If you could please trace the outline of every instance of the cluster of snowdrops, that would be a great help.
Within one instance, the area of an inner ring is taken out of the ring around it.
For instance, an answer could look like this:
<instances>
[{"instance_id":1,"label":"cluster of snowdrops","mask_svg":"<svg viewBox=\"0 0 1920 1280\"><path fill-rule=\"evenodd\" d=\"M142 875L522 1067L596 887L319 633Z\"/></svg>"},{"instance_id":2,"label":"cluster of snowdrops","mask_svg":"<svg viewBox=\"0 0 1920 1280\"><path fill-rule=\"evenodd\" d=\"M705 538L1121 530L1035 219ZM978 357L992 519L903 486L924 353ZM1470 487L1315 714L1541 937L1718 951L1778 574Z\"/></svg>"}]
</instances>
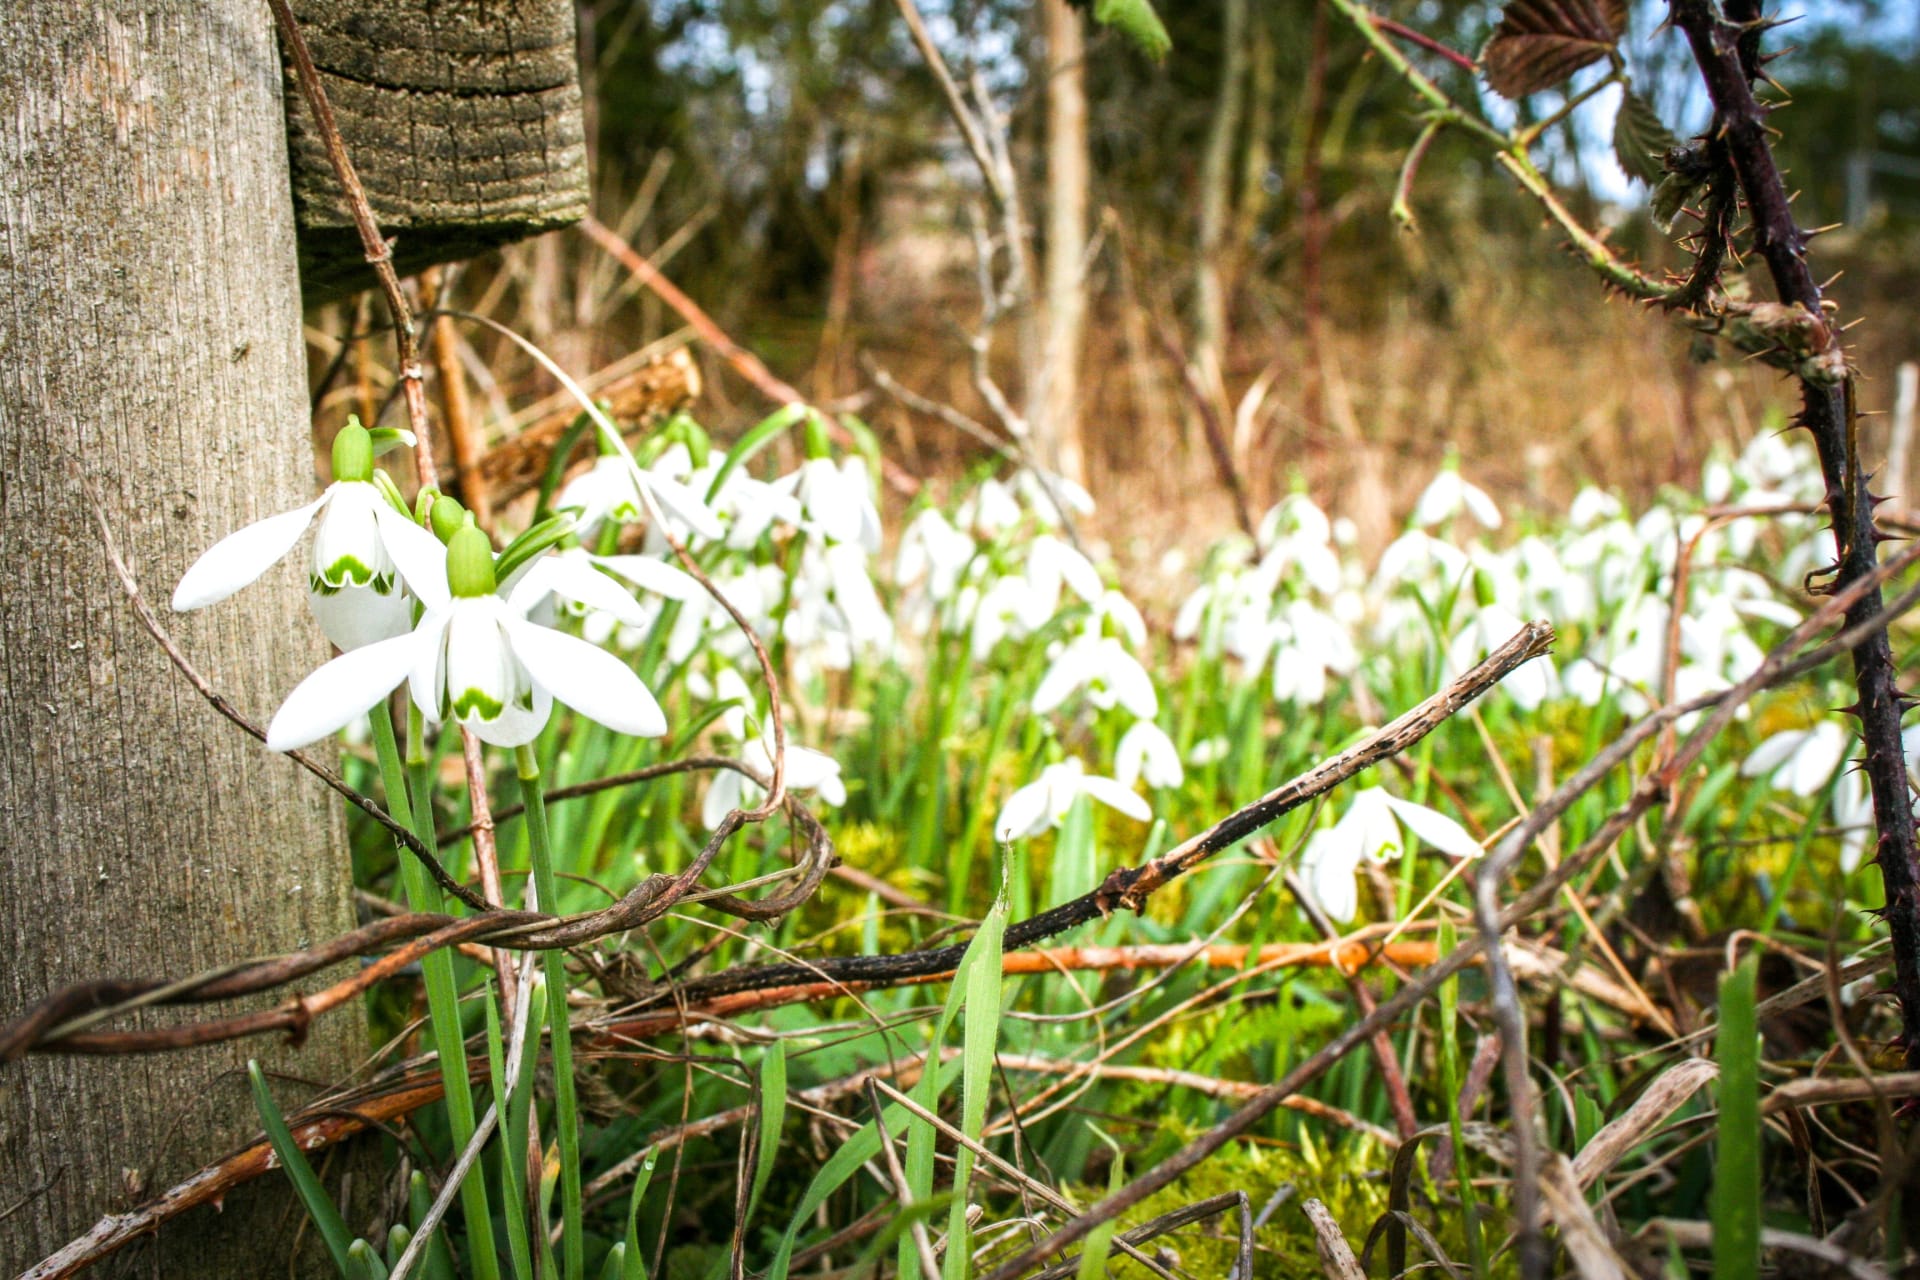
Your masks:
<instances>
[{"instance_id":1,"label":"cluster of snowdrops","mask_svg":"<svg viewBox=\"0 0 1920 1280\"><path fill-rule=\"evenodd\" d=\"M1355 551L1352 527L1297 491L1264 515L1255 540L1229 539L1206 552L1194 587L1156 636L1142 611L1071 532L1095 507L1077 485L1029 470L975 479L944 505L921 500L887 538L867 455L832 445L824 418L797 408L783 416L804 460L783 476L752 474L774 433L758 430L729 455L683 418L633 449L602 424L598 460L542 502L529 529L499 552L456 502L430 494L410 505L373 458L406 434L345 427L333 445L331 483L315 502L240 530L213 546L179 582L174 608L195 609L228 597L287 555L313 525L307 584L315 618L341 653L290 691L268 730L272 749L294 749L352 726L402 684L426 726L456 721L490 744L521 748L541 733L557 701L623 735L662 736L668 720L631 657L644 653L685 673L687 690L711 703L713 745L769 772L775 750L766 695L749 641L721 600L676 563L696 556L721 597L780 649L794 706L831 700L835 674L878 665L910 668L940 644L985 672L1038 663L1025 713L1047 727L1031 770L994 798L996 839L1020 841L1059 826L1083 800L1148 823L1159 795L1234 749L1167 705L1180 650L1278 708L1318 706L1345 682L1413 666L1441 679L1472 664L1534 617L1551 620L1562 637L1556 653L1523 666L1495 695L1528 714L1561 701L1628 714L1732 685L1761 662L1764 640L1803 618L1802 580L1832 558L1818 519L1789 513L1818 502L1818 472L1803 445L1772 433L1706 468L1698 495L1676 495L1633 519L1614 496L1588 488L1558 522L1514 533L1493 501L1448 462L1420 495L1403 532L1371 567ZM1302 878L1329 916L1345 923L1360 911L1356 871L1425 845L1455 859L1475 856L1480 845L1452 816L1365 781L1322 816L1300 855ZM1797 797L1824 796L1839 829L1841 870L1852 871L1866 843L1869 812L1862 780L1843 766L1854 745L1838 716L1813 715L1764 739L1740 770ZM786 785L831 806L846 802L848 782L832 755L789 740ZM752 780L727 771L709 782L699 816L707 827L760 795ZM1689 585L1676 632L1671 612L1681 560Z\"/></svg>"}]
</instances>

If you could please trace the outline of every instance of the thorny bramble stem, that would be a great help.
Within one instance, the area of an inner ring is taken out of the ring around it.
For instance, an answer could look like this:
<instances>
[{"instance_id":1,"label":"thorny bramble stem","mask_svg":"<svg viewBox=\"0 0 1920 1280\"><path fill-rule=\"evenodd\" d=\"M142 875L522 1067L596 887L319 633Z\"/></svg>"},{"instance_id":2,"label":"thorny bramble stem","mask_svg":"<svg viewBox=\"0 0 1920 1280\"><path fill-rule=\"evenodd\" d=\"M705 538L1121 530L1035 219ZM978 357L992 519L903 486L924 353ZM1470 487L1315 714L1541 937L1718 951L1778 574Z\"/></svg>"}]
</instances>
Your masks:
<instances>
[{"instance_id":1,"label":"thorny bramble stem","mask_svg":"<svg viewBox=\"0 0 1920 1280\"><path fill-rule=\"evenodd\" d=\"M1852 402L1852 378L1805 255L1806 236L1794 223L1785 186L1767 140L1764 109L1753 95L1748 73L1757 62L1758 23L1733 24L1718 18L1708 0L1671 0L1671 21L1687 38L1715 106L1724 142L1749 210L1754 240L1782 302L1803 308L1810 317L1819 368L1832 371L1831 381L1799 373L1803 403L1798 422L1813 435L1826 487L1826 499L1837 547L1836 585L1845 585L1873 572L1878 560L1873 498L1860 468ZM1895 962L1895 992L1902 1011L1902 1046L1909 1068L1920 1067L1920 915L1920 865L1901 735L1902 703L1889 637L1878 629L1852 651L1858 701L1847 710L1859 718L1879 843L1877 855L1887 903L1881 912L1888 925ZM1879 590L1865 593L1846 613L1850 625L1871 620L1883 607Z\"/></svg>"}]
</instances>

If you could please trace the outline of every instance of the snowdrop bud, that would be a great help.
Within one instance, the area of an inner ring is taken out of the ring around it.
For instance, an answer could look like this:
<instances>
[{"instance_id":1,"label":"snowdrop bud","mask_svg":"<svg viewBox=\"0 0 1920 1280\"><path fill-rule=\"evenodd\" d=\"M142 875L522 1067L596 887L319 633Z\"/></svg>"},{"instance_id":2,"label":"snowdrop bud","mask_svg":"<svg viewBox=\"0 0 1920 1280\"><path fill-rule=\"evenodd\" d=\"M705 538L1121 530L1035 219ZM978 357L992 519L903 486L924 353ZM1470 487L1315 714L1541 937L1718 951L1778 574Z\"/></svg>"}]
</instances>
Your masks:
<instances>
[{"instance_id":1,"label":"snowdrop bud","mask_svg":"<svg viewBox=\"0 0 1920 1280\"><path fill-rule=\"evenodd\" d=\"M468 523L468 513L458 501L445 495L436 495L430 506L428 516L433 533L444 543L450 544L453 538Z\"/></svg>"},{"instance_id":2,"label":"snowdrop bud","mask_svg":"<svg viewBox=\"0 0 1920 1280\"><path fill-rule=\"evenodd\" d=\"M1474 588L1476 600L1480 607L1485 608L1492 606L1496 601L1497 595L1492 577L1483 567L1476 566L1474 573Z\"/></svg>"},{"instance_id":3,"label":"snowdrop bud","mask_svg":"<svg viewBox=\"0 0 1920 1280\"><path fill-rule=\"evenodd\" d=\"M333 477L336 482L365 482L371 479L373 472L373 443L371 435L360 423L357 416L350 416L348 422L335 437L332 447L332 465Z\"/></svg>"},{"instance_id":4,"label":"snowdrop bud","mask_svg":"<svg viewBox=\"0 0 1920 1280\"><path fill-rule=\"evenodd\" d=\"M689 416L680 413L665 428L669 439L681 443L686 447L694 470L699 471L707 466L711 455L711 440L706 431Z\"/></svg>"},{"instance_id":5,"label":"snowdrop bud","mask_svg":"<svg viewBox=\"0 0 1920 1280\"><path fill-rule=\"evenodd\" d=\"M468 515L464 524L455 531L449 541L447 566L449 589L456 598L481 598L493 596L497 588L494 557L490 541Z\"/></svg>"}]
</instances>

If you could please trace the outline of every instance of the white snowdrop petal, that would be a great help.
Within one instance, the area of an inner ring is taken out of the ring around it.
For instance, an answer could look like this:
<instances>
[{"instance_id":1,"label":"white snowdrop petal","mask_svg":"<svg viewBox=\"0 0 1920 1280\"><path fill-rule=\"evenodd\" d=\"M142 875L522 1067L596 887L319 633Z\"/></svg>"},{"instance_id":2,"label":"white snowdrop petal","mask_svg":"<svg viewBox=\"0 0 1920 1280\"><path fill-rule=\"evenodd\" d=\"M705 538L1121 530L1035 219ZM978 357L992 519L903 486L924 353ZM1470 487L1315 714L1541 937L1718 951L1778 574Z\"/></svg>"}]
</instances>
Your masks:
<instances>
[{"instance_id":1,"label":"white snowdrop petal","mask_svg":"<svg viewBox=\"0 0 1920 1280\"><path fill-rule=\"evenodd\" d=\"M1079 780L1079 788L1084 794L1121 813L1140 821L1150 821L1152 817L1151 808L1145 800L1134 791L1113 779L1094 775L1086 775Z\"/></svg>"},{"instance_id":2,"label":"white snowdrop petal","mask_svg":"<svg viewBox=\"0 0 1920 1280\"><path fill-rule=\"evenodd\" d=\"M515 654L524 664L536 685L582 714L618 732L638 737L657 737L666 733L667 723L657 701L633 670L617 657L572 636L510 617L504 624Z\"/></svg>"},{"instance_id":3,"label":"white snowdrop petal","mask_svg":"<svg viewBox=\"0 0 1920 1280\"><path fill-rule=\"evenodd\" d=\"M1050 822L1050 815L1048 811L1049 787L1042 780L1020 788L1009 796L996 820L996 838L1002 842L1034 836L1046 830Z\"/></svg>"},{"instance_id":4,"label":"white snowdrop petal","mask_svg":"<svg viewBox=\"0 0 1920 1280\"><path fill-rule=\"evenodd\" d=\"M1075 656L1072 649L1064 650L1043 675L1030 700L1029 709L1032 714L1046 715L1057 709L1073 691L1080 687L1084 680L1084 672L1078 663L1069 659Z\"/></svg>"},{"instance_id":5,"label":"white snowdrop petal","mask_svg":"<svg viewBox=\"0 0 1920 1280\"><path fill-rule=\"evenodd\" d=\"M743 777L729 768L717 772L710 782L702 802L701 820L704 827L710 831L716 829L731 810L741 807Z\"/></svg>"},{"instance_id":6,"label":"white snowdrop petal","mask_svg":"<svg viewBox=\"0 0 1920 1280\"><path fill-rule=\"evenodd\" d=\"M272 751L289 751L323 739L369 711L405 679L422 638L413 632L344 653L307 676L289 695L268 725L267 746Z\"/></svg>"},{"instance_id":7,"label":"white snowdrop petal","mask_svg":"<svg viewBox=\"0 0 1920 1280\"><path fill-rule=\"evenodd\" d=\"M1358 911L1358 892L1356 877L1358 864L1355 846L1342 844L1334 830L1322 830L1313 834L1301 858L1300 871L1312 897L1330 918L1341 924L1351 923Z\"/></svg>"},{"instance_id":8,"label":"white snowdrop petal","mask_svg":"<svg viewBox=\"0 0 1920 1280\"><path fill-rule=\"evenodd\" d=\"M553 698L547 691L536 685L530 692L531 706L523 706L516 702L505 705L498 715L490 719L470 717L461 722L474 736L491 745L508 748L525 745L537 738L551 716Z\"/></svg>"},{"instance_id":9,"label":"white snowdrop petal","mask_svg":"<svg viewBox=\"0 0 1920 1280\"><path fill-rule=\"evenodd\" d=\"M644 475L642 483L660 505L665 514L683 523L702 538L716 541L725 537L725 530L713 512L690 488L675 481L652 475Z\"/></svg>"},{"instance_id":10,"label":"white snowdrop petal","mask_svg":"<svg viewBox=\"0 0 1920 1280\"><path fill-rule=\"evenodd\" d=\"M309 585L308 598L309 606L330 642L342 650L351 650L409 632L412 625L412 599L395 583L384 595L371 587L348 586L335 591L315 591Z\"/></svg>"},{"instance_id":11,"label":"white snowdrop petal","mask_svg":"<svg viewBox=\"0 0 1920 1280\"><path fill-rule=\"evenodd\" d=\"M594 561L584 556L563 556L553 557L547 578L552 592L560 597L608 614L629 626L644 628L649 624L648 615L630 594L611 577L594 567Z\"/></svg>"},{"instance_id":12,"label":"white snowdrop petal","mask_svg":"<svg viewBox=\"0 0 1920 1280\"><path fill-rule=\"evenodd\" d=\"M1482 851L1480 844L1456 821L1426 806L1388 795L1384 801L1405 826L1427 844L1452 856L1465 858L1478 857Z\"/></svg>"},{"instance_id":13,"label":"white snowdrop petal","mask_svg":"<svg viewBox=\"0 0 1920 1280\"><path fill-rule=\"evenodd\" d=\"M406 585L429 610L444 604L451 598L446 575L446 548L432 533L394 510L388 503L381 501L372 508L385 548Z\"/></svg>"},{"instance_id":14,"label":"white snowdrop petal","mask_svg":"<svg viewBox=\"0 0 1920 1280\"><path fill-rule=\"evenodd\" d=\"M439 706L442 689L447 627L451 604L427 611L413 631L421 642L414 653L408 678L412 700L429 723L438 723L441 718Z\"/></svg>"},{"instance_id":15,"label":"white snowdrop petal","mask_svg":"<svg viewBox=\"0 0 1920 1280\"><path fill-rule=\"evenodd\" d=\"M651 556L625 554L595 557L594 562L632 584L668 599L685 602L699 597L704 591L698 580L684 571Z\"/></svg>"},{"instance_id":16,"label":"white snowdrop petal","mask_svg":"<svg viewBox=\"0 0 1920 1280\"><path fill-rule=\"evenodd\" d=\"M1806 736L1805 730L1788 730L1773 734L1758 745L1743 761L1740 768L1740 775L1747 777L1755 777L1769 774L1792 756Z\"/></svg>"},{"instance_id":17,"label":"white snowdrop petal","mask_svg":"<svg viewBox=\"0 0 1920 1280\"><path fill-rule=\"evenodd\" d=\"M200 556L181 578L171 600L173 610L183 612L198 609L225 599L257 579L288 553L331 497L332 487L321 497L303 507L255 522L222 538Z\"/></svg>"}]
</instances>

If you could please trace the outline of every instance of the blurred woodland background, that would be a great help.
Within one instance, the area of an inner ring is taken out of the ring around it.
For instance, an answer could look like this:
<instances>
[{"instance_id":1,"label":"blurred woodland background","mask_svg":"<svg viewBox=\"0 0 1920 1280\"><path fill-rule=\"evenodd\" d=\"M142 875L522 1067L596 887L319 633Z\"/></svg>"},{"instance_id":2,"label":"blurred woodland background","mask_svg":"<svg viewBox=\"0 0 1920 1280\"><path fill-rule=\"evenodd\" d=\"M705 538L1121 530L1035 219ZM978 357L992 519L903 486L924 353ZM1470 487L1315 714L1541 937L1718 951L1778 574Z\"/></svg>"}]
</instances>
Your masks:
<instances>
[{"instance_id":1,"label":"blurred woodland background","mask_svg":"<svg viewBox=\"0 0 1920 1280\"><path fill-rule=\"evenodd\" d=\"M946 0L921 6L960 91L983 95L999 114L1029 240L1030 282L984 335L992 373L1054 463L1102 498L1103 535L1130 570L1152 574L1166 551L1233 526L1225 463L1256 514L1299 479L1377 551L1447 451L1518 508L1552 509L1589 481L1640 497L1692 475L1714 441L1745 442L1785 384L1625 302L1597 303L1598 287L1527 198L1470 137L1440 133L1409 189L1417 233L1390 217L1403 161L1417 131L1412 96L1313 0L1203 0L1164 7L1171 48L1161 63L1061 5ZM990 424L968 347L983 337L979 236L1002 233L948 105L891 0L581 0L580 26L595 211L800 392L873 423L908 474L949 475L986 454L980 443L887 388L900 388ZM1896 364L1920 353L1920 12L1897 0L1820 0L1772 40L1790 51L1768 68L1793 101L1774 121L1803 226L1840 225L1820 241L1820 261L1845 270L1834 294L1851 322L1866 411L1892 406ZM457 305L498 317L583 378L677 332L678 319L578 231L563 231L476 261L457 286ZM1649 270L1683 262L1611 145L1617 88L1544 133L1535 155L1581 218ZM1682 40L1655 37L1665 6L1637 3L1623 47L1637 89L1680 137L1704 126L1708 109ZM555 384L505 342L462 355L490 398L490 433ZM1390 13L1471 57L1499 17L1494 4L1423 0ZM725 439L770 407L708 354L703 418ZM1414 50L1423 68L1495 121L1556 112L1555 91L1508 105L1458 67ZM316 309L314 368L326 369L371 303ZM378 408L378 372L328 384L322 422ZM1078 353L1058 350L1052 317L1085 308ZM1576 95L1606 69L1594 66L1572 81Z\"/></svg>"}]
</instances>

